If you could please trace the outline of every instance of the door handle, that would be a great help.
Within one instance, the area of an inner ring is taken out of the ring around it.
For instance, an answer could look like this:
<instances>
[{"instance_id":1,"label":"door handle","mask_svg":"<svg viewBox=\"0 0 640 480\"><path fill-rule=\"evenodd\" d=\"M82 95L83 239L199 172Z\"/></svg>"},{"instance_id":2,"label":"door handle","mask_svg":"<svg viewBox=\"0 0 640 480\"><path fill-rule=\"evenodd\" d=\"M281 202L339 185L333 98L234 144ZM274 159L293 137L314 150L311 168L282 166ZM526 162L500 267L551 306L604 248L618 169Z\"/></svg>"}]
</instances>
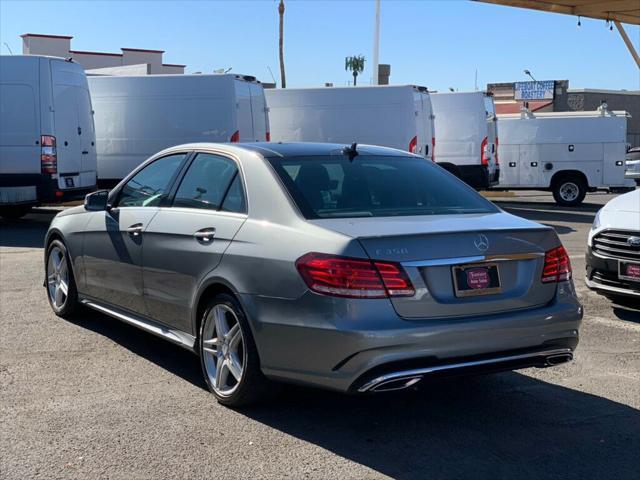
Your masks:
<instances>
[{"instance_id":1,"label":"door handle","mask_svg":"<svg viewBox=\"0 0 640 480\"><path fill-rule=\"evenodd\" d=\"M83 156L84 155L87 155L89 152L85 150L86 151L82 151Z\"/></svg>"},{"instance_id":2,"label":"door handle","mask_svg":"<svg viewBox=\"0 0 640 480\"><path fill-rule=\"evenodd\" d=\"M215 234L215 228L211 227L209 228L204 228L195 232L194 236L197 240L202 242L205 243L209 243L213 241Z\"/></svg>"},{"instance_id":3,"label":"door handle","mask_svg":"<svg viewBox=\"0 0 640 480\"><path fill-rule=\"evenodd\" d=\"M141 234L143 231L143 225L142 223L138 223L132 225L126 229L126 232L133 236L137 236Z\"/></svg>"}]
</instances>

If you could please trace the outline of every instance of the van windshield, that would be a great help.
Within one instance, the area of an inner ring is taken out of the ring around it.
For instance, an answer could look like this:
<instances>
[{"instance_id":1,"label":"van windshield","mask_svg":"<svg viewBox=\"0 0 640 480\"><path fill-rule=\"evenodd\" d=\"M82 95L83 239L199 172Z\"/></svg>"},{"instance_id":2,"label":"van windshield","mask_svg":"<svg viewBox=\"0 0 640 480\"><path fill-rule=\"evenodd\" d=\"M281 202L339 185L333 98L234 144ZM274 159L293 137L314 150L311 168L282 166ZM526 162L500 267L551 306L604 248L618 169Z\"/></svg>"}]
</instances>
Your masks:
<instances>
[{"instance_id":1,"label":"van windshield","mask_svg":"<svg viewBox=\"0 0 640 480\"><path fill-rule=\"evenodd\" d=\"M343 218L488 213L498 212L497 208L465 184L430 161L417 157L399 156L395 157L358 155L351 162L346 155L273 158L268 159L304 216L309 219L322 218Z\"/></svg>"}]
</instances>

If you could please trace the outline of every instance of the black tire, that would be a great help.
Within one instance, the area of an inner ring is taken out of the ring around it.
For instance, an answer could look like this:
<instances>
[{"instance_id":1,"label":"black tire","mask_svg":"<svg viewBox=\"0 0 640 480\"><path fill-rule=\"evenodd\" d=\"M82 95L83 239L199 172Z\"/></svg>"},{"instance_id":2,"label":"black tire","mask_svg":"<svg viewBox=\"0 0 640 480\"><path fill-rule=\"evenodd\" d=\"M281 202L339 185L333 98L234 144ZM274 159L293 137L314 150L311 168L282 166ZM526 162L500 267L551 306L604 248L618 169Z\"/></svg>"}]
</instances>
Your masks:
<instances>
[{"instance_id":1,"label":"black tire","mask_svg":"<svg viewBox=\"0 0 640 480\"><path fill-rule=\"evenodd\" d=\"M31 210L31 206L7 206L5 207L0 207L0 217L9 220L13 220L21 218L28 214Z\"/></svg>"},{"instance_id":2,"label":"black tire","mask_svg":"<svg viewBox=\"0 0 640 480\"><path fill-rule=\"evenodd\" d=\"M64 318L72 318L78 311L80 306L78 302L77 290L75 280L68 253L66 247L62 241L56 239L48 244L45 260L45 286L47 294L47 298L52 309L57 316ZM52 296L50 286L50 277L53 273L50 269L50 257L55 249L63 253L63 260L65 263L68 274L68 279L67 292L63 303L56 305Z\"/></svg>"},{"instance_id":3,"label":"black tire","mask_svg":"<svg viewBox=\"0 0 640 480\"><path fill-rule=\"evenodd\" d=\"M576 206L582 204L587 192L587 184L581 177L575 176L564 176L553 182L552 190L554 199L557 204L563 206Z\"/></svg>"},{"instance_id":4,"label":"black tire","mask_svg":"<svg viewBox=\"0 0 640 480\"><path fill-rule=\"evenodd\" d=\"M200 326L198 338L198 349L203 375L208 388L220 404L231 407L240 407L256 403L267 396L269 381L261 371L258 353L251 330L245 315L239 303L232 295L222 293L214 296L208 303L200 320ZM221 305L232 310L242 333L244 364L241 377L232 393L224 395L218 392L215 387L205 364L207 352L203 351L208 319L215 306Z\"/></svg>"}]
</instances>

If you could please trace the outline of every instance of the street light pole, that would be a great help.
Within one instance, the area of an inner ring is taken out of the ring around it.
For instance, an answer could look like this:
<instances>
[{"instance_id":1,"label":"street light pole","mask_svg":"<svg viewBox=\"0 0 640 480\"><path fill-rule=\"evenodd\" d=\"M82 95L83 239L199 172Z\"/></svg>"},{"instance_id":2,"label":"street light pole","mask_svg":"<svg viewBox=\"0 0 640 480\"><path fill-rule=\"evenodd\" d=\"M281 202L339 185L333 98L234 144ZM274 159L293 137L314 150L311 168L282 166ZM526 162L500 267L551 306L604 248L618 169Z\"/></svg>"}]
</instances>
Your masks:
<instances>
[{"instance_id":1,"label":"street light pole","mask_svg":"<svg viewBox=\"0 0 640 480\"><path fill-rule=\"evenodd\" d=\"M524 72L524 74L528 76L535 82L537 82L537 80L536 80L528 69L525 69Z\"/></svg>"},{"instance_id":2,"label":"street light pole","mask_svg":"<svg viewBox=\"0 0 640 480\"><path fill-rule=\"evenodd\" d=\"M373 85L378 85L379 81L379 52L380 30L380 0L375 0L375 18L374 33L373 56Z\"/></svg>"}]
</instances>

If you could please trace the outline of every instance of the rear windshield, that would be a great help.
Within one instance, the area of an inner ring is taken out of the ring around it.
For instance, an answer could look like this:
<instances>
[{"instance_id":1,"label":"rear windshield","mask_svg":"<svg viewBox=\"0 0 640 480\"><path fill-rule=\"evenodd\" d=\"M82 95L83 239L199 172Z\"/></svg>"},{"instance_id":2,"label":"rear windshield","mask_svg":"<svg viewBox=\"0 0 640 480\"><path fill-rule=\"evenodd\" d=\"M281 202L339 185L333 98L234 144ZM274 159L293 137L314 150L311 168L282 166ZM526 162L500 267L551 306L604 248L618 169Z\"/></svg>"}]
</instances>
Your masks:
<instances>
[{"instance_id":1,"label":"rear windshield","mask_svg":"<svg viewBox=\"0 0 640 480\"><path fill-rule=\"evenodd\" d=\"M485 213L497 212L497 208L465 184L428 160L416 157L357 156L351 161L344 155L327 156L268 158L300 210L306 218L369 217Z\"/></svg>"}]
</instances>

